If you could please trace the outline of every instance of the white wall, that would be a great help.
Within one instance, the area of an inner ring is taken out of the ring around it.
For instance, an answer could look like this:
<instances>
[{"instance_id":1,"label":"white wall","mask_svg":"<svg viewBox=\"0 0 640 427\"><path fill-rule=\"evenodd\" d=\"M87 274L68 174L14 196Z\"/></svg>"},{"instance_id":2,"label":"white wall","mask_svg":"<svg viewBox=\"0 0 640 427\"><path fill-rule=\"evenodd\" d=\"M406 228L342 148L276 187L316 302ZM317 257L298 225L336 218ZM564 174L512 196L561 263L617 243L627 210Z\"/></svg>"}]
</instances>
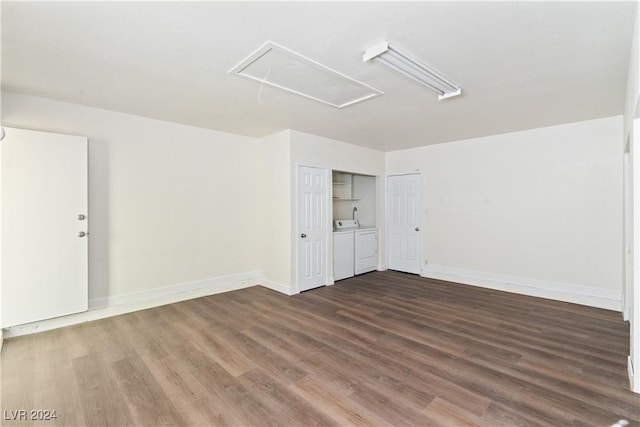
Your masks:
<instances>
[{"instance_id":1,"label":"white wall","mask_svg":"<svg viewBox=\"0 0 640 427\"><path fill-rule=\"evenodd\" d=\"M385 161L384 154L380 151L298 131L292 130L291 135L293 161L303 165L314 166L367 175L377 175L384 174Z\"/></svg>"},{"instance_id":2,"label":"white wall","mask_svg":"<svg viewBox=\"0 0 640 427\"><path fill-rule=\"evenodd\" d=\"M291 155L290 132L289 130L262 138L258 142L259 163L258 170L258 193L260 221L261 259L263 284L268 284L273 288L286 293L292 293L291 270L291 185Z\"/></svg>"},{"instance_id":3,"label":"white wall","mask_svg":"<svg viewBox=\"0 0 640 427\"><path fill-rule=\"evenodd\" d=\"M520 285L501 288L523 293L619 309L622 278L621 234L622 224L622 151L621 147L622 117L614 117L461 141L387 153L387 173L397 173L420 169L423 173L424 206L423 215L425 274L434 277L446 275L466 276L468 283L489 286L506 283Z\"/></svg>"},{"instance_id":4,"label":"white wall","mask_svg":"<svg viewBox=\"0 0 640 427\"><path fill-rule=\"evenodd\" d=\"M633 36L632 48L630 54L624 109L624 130L622 142L629 149L631 161L631 174L633 181L631 186L633 196L630 205L633 209L630 213L633 225L627 231L631 237L631 251L629 267L632 279L630 283L626 284L626 295L628 318L630 325L630 353L628 363L630 383L632 388L635 392L640 393L640 334L640 273L640 266L638 262L638 255L640 251L640 243L636 237L638 235L640 210L640 157L639 148L640 130L634 128L634 120L637 121L640 116L639 106L640 100L640 87L639 83L640 75L640 6L636 11L636 18Z\"/></svg>"},{"instance_id":5,"label":"white wall","mask_svg":"<svg viewBox=\"0 0 640 427\"><path fill-rule=\"evenodd\" d=\"M297 242L296 217L297 166L302 165L342 170L371 175L384 175L384 154L378 151L357 146L292 130L288 130L262 138L257 141L257 171L258 202L256 209L260 215L259 245L261 256L262 276L259 283L288 294L296 293L296 247ZM376 218L383 218L383 195L381 186L378 195L379 204Z\"/></svg>"},{"instance_id":6,"label":"white wall","mask_svg":"<svg viewBox=\"0 0 640 427\"><path fill-rule=\"evenodd\" d=\"M628 73L627 74L627 82L625 95L624 116L624 142L626 145L626 137L629 133L631 129L633 119L638 112L640 85L639 78L640 80L640 29L639 16L640 4L636 12L636 18L633 36L632 48L630 53Z\"/></svg>"},{"instance_id":7,"label":"white wall","mask_svg":"<svg viewBox=\"0 0 640 427\"><path fill-rule=\"evenodd\" d=\"M376 181L375 177L360 175L353 175L353 197L358 200L352 203L358 210L356 213L356 217L361 225L365 226L374 225L377 223L376 216L378 206L384 206L384 200L379 200L377 194ZM345 218L350 218L353 212L350 212ZM382 175L379 179L383 179Z\"/></svg>"},{"instance_id":8,"label":"white wall","mask_svg":"<svg viewBox=\"0 0 640 427\"><path fill-rule=\"evenodd\" d=\"M380 232L380 265L385 261L384 174L423 170L425 208L423 214L425 257L429 262L426 273L482 274L480 278L524 280L524 284L561 288L534 290L531 294L603 306L602 300L619 298L622 276L621 243L622 215L621 162L622 116L386 153L300 132L286 131L260 139L255 139L13 93L3 93L3 121L6 126L88 136L90 143L90 211L91 219L90 298L95 305L107 304L115 297L156 290L185 283L262 270L265 285L289 293L295 292L295 213L297 165L307 165L378 176L376 222ZM507 290L528 292L514 286Z\"/></svg>"},{"instance_id":9,"label":"white wall","mask_svg":"<svg viewBox=\"0 0 640 427\"><path fill-rule=\"evenodd\" d=\"M384 176L384 153L295 131L286 131L260 139L256 139L14 93L3 92L3 120L6 126L85 136L89 137L89 214L91 218L89 298L91 308L120 306L131 301L159 299L166 295L210 283L221 286L221 291L235 287L226 282L241 280L243 286L260 283L286 293L295 293L295 220L295 181L296 165L305 164L372 175ZM59 319L46 324L12 328L11 335L72 323L73 320ZM378 184L378 200L383 201L383 187ZM380 222L385 215L379 206L376 216ZM88 313L82 320L88 320L102 316ZM108 309L105 315L129 311Z\"/></svg>"},{"instance_id":10,"label":"white wall","mask_svg":"<svg viewBox=\"0 0 640 427\"><path fill-rule=\"evenodd\" d=\"M87 136L89 140L89 213L91 218L90 257L90 306L108 305L120 297L186 283L260 270L261 254L256 241L259 213L256 207L258 177L256 139L18 94L4 92L2 100L3 122L5 126Z\"/></svg>"}]
</instances>

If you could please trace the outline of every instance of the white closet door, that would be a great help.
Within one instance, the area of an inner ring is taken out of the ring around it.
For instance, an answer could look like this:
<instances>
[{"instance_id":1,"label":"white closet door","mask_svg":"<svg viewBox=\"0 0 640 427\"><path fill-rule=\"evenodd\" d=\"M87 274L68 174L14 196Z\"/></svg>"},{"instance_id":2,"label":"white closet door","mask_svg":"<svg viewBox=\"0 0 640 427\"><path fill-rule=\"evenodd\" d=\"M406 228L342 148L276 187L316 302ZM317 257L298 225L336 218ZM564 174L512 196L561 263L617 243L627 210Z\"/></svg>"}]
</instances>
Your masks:
<instances>
[{"instance_id":1,"label":"white closet door","mask_svg":"<svg viewBox=\"0 0 640 427\"><path fill-rule=\"evenodd\" d=\"M298 290L302 291L325 285L327 284L327 255L328 249L327 245L329 221L327 212L329 192L327 187L328 179L328 170L317 168L301 166L299 172L298 229Z\"/></svg>"},{"instance_id":2,"label":"white closet door","mask_svg":"<svg viewBox=\"0 0 640 427\"><path fill-rule=\"evenodd\" d=\"M388 268L394 270L417 274L420 273L421 242L420 221L421 191L421 174L408 174L404 175L388 176L387 216L388 220Z\"/></svg>"},{"instance_id":3,"label":"white closet door","mask_svg":"<svg viewBox=\"0 0 640 427\"><path fill-rule=\"evenodd\" d=\"M6 137L0 144L1 166L1 214L2 326L7 327L88 310L88 217L87 138L82 137L6 128Z\"/></svg>"}]
</instances>

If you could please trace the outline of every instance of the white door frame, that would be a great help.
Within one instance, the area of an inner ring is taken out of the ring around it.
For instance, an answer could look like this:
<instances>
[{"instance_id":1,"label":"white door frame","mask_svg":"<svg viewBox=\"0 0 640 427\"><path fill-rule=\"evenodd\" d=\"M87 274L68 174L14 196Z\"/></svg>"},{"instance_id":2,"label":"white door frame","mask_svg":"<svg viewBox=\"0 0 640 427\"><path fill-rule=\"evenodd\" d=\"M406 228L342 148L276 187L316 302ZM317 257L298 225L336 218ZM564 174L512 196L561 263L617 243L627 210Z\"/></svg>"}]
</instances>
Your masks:
<instances>
[{"instance_id":1,"label":"white door frame","mask_svg":"<svg viewBox=\"0 0 640 427\"><path fill-rule=\"evenodd\" d=\"M423 175L421 170L420 170L401 173L389 173L385 175L385 235L386 244L385 247L385 259L386 267L389 268L389 257L390 251L389 246L391 242L389 230L389 223L391 216L389 210L389 193L389 177L408 175L419 175L419 191L421 196L419 204L417 208L419 213L418 218L418 226L423 233L424 232L422 220L422 215L424 203L423 184ZM417 258L419 275L422 275L423 265L423 252L424 240L422 232L418 241Z\"/></svg>"},{"instance_id":2,"label":"white door frame","mask_svg":"<svg viewBox=\"0 0 640 427\"><path fill-rule=\"evenodd\" d=\"M299 176L301 167L305 167L314 168L322 170L325 176L326 187L327 189L325 196L325 216L328 222L325 235L326 242L325 249L325 273L326 279L325 286L331 284L331 275L332 262L329 262L330 258L332 241L332 236L331 217L332 219L331 193L329 186L331 174L331 169L321 166L308 164L304 164L296 162L294 177L295 183L294 187L293 220L294 225L293 230L292 242L293 262L292 274L294 293L300 293L300 285L299 262L300 257L299 242L300 230L299 217L300 199L299 195L300 187Z\"/></svg>"},{"instance_id":3,"label":"white door frame","mask_svg":"<svg viewBox=\"0 0 640 427\"><path fill-rule=\"evenodd\" d=\"M628 367L631 387L632 391L640 394L640 266L637 258L640 256L640 211L640 118L634 118L632 125L630 140L632 187L632 228L633 232L632 243L632 262L631 267L633 271L633 278L632 282L633 292L633 299L629 304L632 308L630 315L630 345L633 358L629 357Z\"/></svg>"},{"instance_id":4,"label":"white door frame","mask_svg":"<svg viewBox=\"0 0 640 427\"><path fill-rule=\"evenodd\" d=\"M622 310L623 320L629 321L629 311L630 299L632 295L633 277L633 262L631 253L633 241L633 227L632 225L633 219L632 215L633 211L632 202L633 204L633 183L630 148L631 143L628 138L623 159L623 207L624 211L623 218L623 255L624 271L622 299Z\"/></svg>"}]
</instances>

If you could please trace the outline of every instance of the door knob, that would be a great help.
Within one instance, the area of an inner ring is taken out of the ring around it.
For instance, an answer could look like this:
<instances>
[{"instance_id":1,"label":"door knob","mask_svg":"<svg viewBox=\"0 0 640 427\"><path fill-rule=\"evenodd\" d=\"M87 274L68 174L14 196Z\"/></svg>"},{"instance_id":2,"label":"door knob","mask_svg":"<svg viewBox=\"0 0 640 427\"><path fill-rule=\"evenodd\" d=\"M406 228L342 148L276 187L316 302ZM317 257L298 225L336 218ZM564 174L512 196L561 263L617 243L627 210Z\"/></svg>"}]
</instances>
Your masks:
<instances>
[{"instance_id":1,"label":"door knob","mask_svg":"<svg viewBox=\"0 0 640 427\"><path fill-rule=\"evenodd\" d=\"M79 214L77 218L79 220L83 220L87 217L85 215L81 214Z\"/></svg>"},{"instance_id":2,"label":"door knob","mask_svg":"<svg viewBox=\"0 0 640 427\"><path fill-rule=\"evenodd\" d=\"M86 235L86 233L82 231L81 231L78 233L78 237L85 237Z\"/></svg>"},{"instance_id":3,"label":"door knob","mask_svg":"<svg viewBox=\"0 0 640 427\"><path fill-rule=\"evenodd\" d=\"M304 233L303 233L299 236L302 238L306 238L308 236Z\"/></svg>"},{"instance_id":4,"label":"door knob","mask_svg":"<svg viewBox=\"0 0 640 427\"><path fill-rule=\"evenodd\" d=\"M421 228L417 227L415 229L416 232L420 231L420 229Z\"/></svg>"}]
</instances>

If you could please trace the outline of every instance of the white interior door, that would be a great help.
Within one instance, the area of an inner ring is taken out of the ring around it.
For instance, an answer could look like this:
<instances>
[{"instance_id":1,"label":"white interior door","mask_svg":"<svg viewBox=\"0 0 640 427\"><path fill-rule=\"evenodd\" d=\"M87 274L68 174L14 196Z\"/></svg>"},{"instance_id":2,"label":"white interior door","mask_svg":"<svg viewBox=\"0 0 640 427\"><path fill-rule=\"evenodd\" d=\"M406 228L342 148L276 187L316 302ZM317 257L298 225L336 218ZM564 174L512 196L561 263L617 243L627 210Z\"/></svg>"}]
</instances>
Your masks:
<instances>
[{"instance_id":1,"label":"white interior door","mask_svg":"<svg viewBox=\"0 0 640 427\"><path fill-rule=\"evenodd\" d=\"M388 242L387 253L389 269L416 274L420 274L420 263L422 242L420 228L421 184L421 174L406 174L404 175L388 176L387 215L388 221Z\"/></svg>"},{"instance_id":2,"label":"white interior door","mask_svg":"<svg viewBox=\"0 0 640 427\"><path fill-rule=\"evenodd\" d=\"M327 213L328 205L328 170L312 167L300 166L299 170L298 227L298 290L303 291L327 284L327 262L329 218Z\"/></svg>"},{"instance_id":3,"label":"white interior door","mask_svg":"<svg viewBox=\"0 0 640 427\"><path fill-rule=\"evenodd\" d=\"M2 326L7 327L83 311L88 309L88 244L87 193L88 189L87 166L87 138L17 129L5 128L7 137L0 143L1 163L1 214L2 236L1 272L2 286Z\"/></svg>"}]
</instances>

